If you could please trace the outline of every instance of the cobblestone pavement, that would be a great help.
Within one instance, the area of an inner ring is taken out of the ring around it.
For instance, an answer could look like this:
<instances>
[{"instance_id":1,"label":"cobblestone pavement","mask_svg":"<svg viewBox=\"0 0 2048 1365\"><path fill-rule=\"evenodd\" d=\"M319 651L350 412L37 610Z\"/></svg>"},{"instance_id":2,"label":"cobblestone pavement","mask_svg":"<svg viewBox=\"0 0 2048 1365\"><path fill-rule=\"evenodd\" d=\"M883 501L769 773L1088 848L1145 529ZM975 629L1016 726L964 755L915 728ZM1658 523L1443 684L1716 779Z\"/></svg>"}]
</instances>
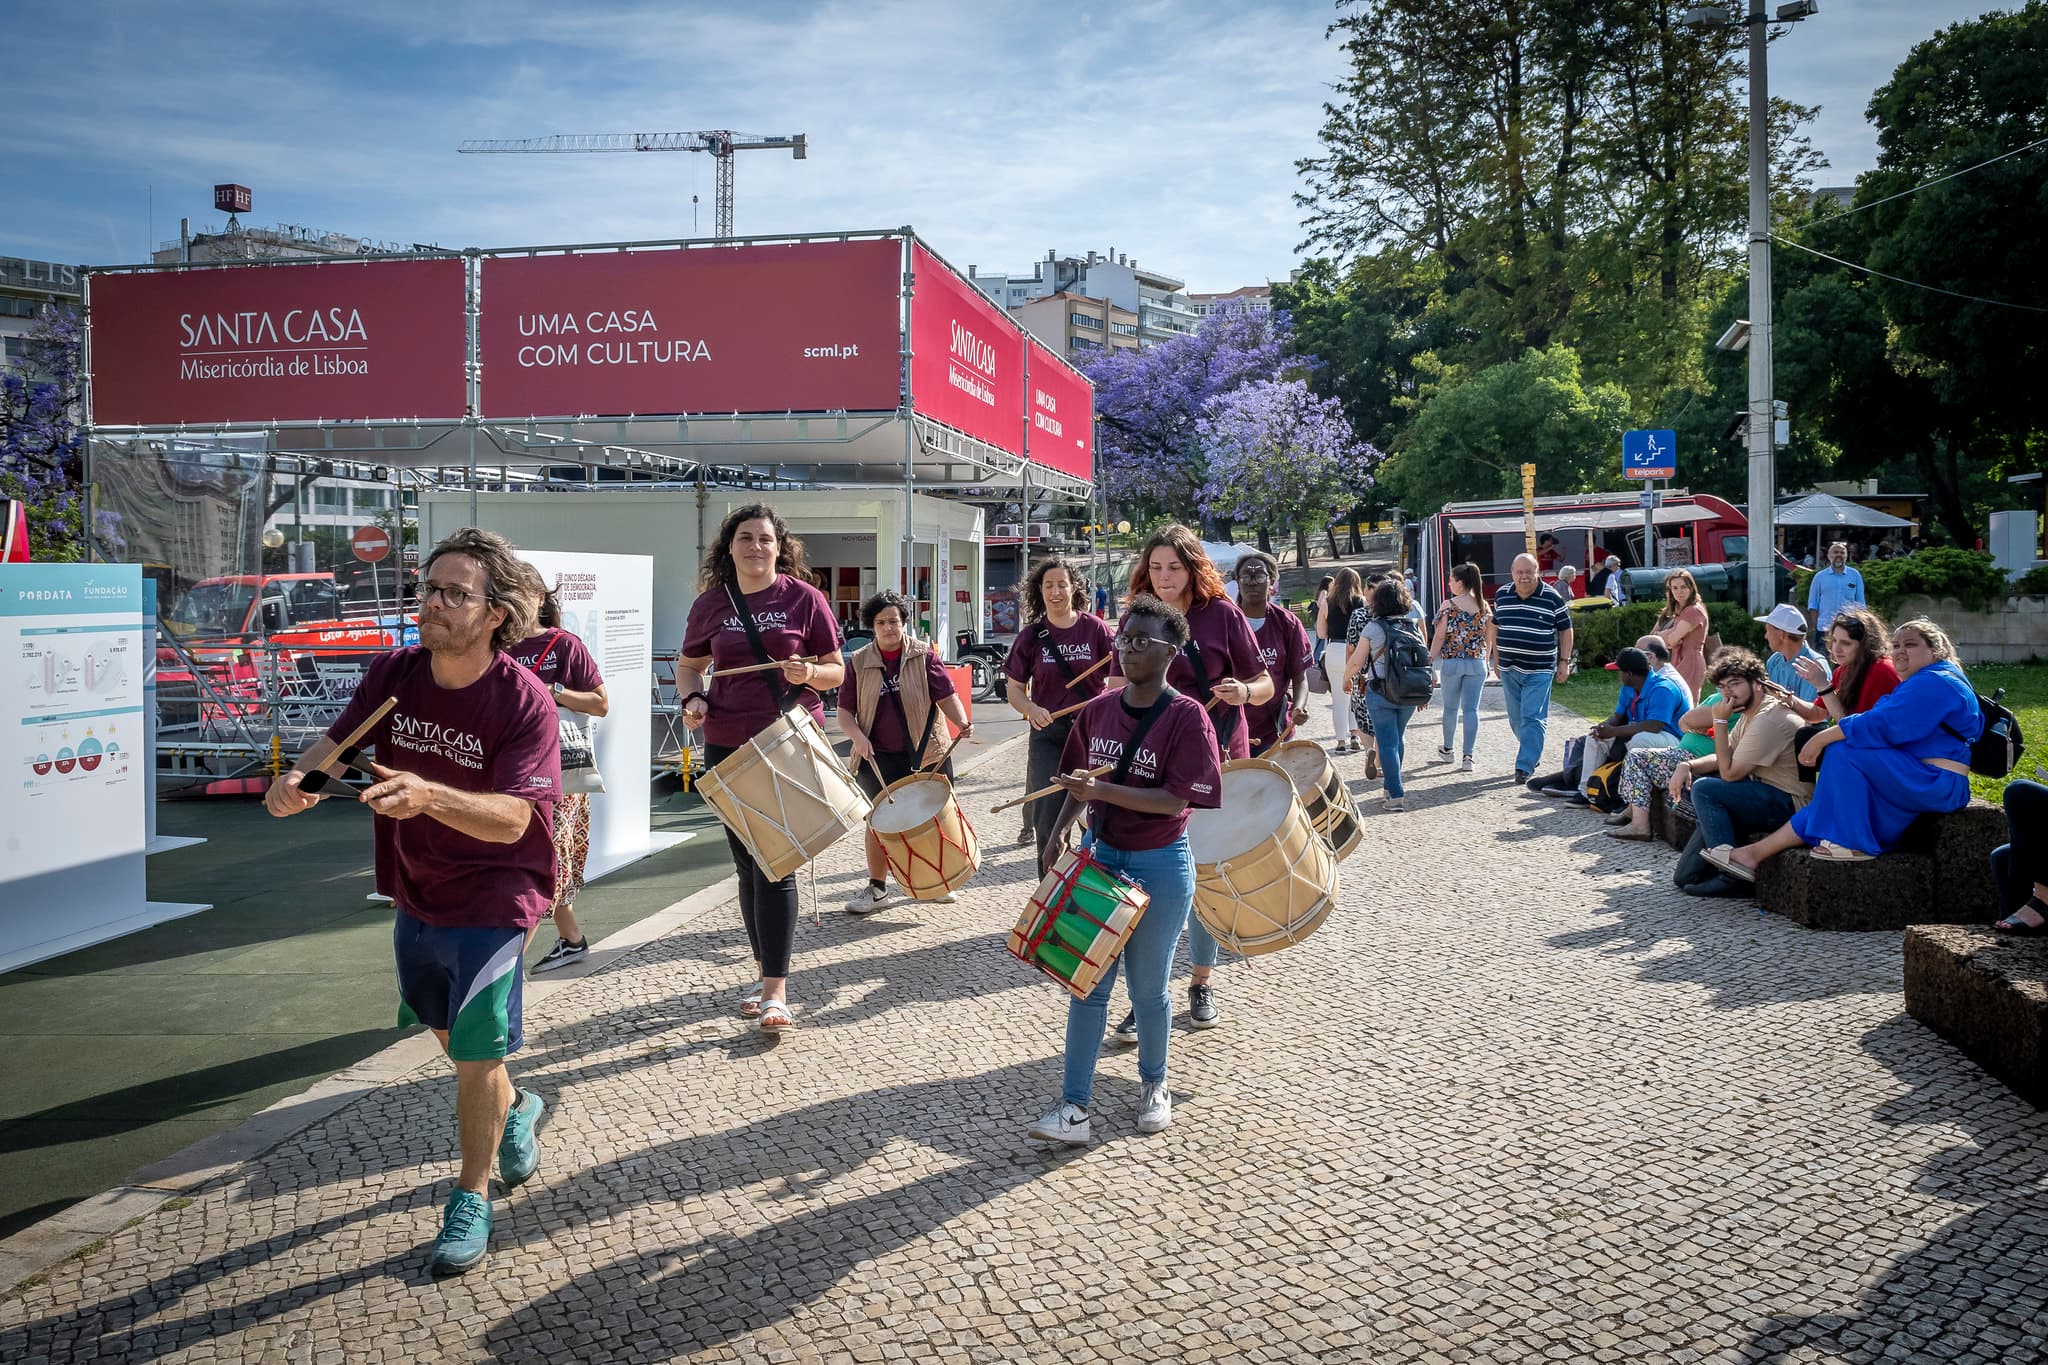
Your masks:
<instances>
[{"instance_id":1,"label":"cobblestone pavement","mask_svg":"<svg viewBox=\"0 0 2048 1365\"><path fill-rule=\"evenodd\" d=\"M1368 846L1344 864L1341 908L1308 944L1219 972L1222 1029L1173 1036L1174 1127L1138 1136L1134 1055L1104 1056L1093 1148L1056 1154L1026 1141L1024 1127L1056 1098L1065 995L1008 959L1001 942L1033 880L1012 813L985 813L1019 788L1025 753L1016 744L961 781L987 846L985 868L957 906L899 908L862 921L835 909L860 881L851 838L821 861L822 928L804 927L794 988L802 1027L778 1043L747 1031L732 1009L751 973L730 904L535 1009L517 1075L552 1104L539 1177L499 1203L492 1258L465 1279L433 1283L422 1266L453 1171L452 1082L440 1065L424 1067L0 1301L0 1360L387 1361L892 1361L2011 1361L2048 1359L2048 1122L1903 1014L1897 936L1811 934L1737 902L1690 902L1668 890L1669 851L1602 838L1591 818L1517 792L1501 779L1508 739L1495 711L1473 775L1421 764L1403 814L1382 814L1358 758L1342 760L1368 811ZM1425 712L1411 747L1434 754L1434 715Z\"/></svg>"}]
</instances>

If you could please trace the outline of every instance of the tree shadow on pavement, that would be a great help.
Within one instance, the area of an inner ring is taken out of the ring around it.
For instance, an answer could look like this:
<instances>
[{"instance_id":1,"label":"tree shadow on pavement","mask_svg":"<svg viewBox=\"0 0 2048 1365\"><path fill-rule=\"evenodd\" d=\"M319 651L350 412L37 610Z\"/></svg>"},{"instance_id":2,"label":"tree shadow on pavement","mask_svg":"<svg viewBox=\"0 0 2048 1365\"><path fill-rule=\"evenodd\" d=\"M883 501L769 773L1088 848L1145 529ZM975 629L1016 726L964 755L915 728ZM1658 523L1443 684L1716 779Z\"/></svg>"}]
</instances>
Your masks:
<instances>
[{"instance_id":1,"label":"tree shadow on pavement","mask_svg":"<svg viewBox=\"0 0 2048 1365\"><path fill-rule=\"evenodd\" d=\"M1779 1315L1756 1329L1745 1361L1823 1358L1859 1365L1932 1358L2006 1362L2048 1360L2048 1115L2034 1110L1903 1013L1865 1034L1861 1046L1913 1090L1876 1111L1885 1124L1963 1127L1973 1145L1953 1146L1929 1159L1912 1186L1918 1195L1971 1206L1924 1243L1873 1274L1858 1302L1833 1313Z\"/></svg>"}]
</instances>

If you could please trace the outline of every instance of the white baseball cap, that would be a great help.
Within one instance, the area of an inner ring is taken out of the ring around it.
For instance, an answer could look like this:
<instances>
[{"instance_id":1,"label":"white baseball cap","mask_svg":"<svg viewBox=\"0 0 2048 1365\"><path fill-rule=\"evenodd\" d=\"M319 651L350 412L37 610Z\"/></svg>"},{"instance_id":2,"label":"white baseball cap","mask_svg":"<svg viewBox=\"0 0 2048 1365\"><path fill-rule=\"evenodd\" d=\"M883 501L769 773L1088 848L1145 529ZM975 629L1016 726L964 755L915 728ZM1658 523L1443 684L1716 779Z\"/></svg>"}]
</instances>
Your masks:
<instances>
[{"instance_id":1,"label":"white baseball cap","mask_svg":"<svg viewBox=\"0 0 2048 1365\"><path fill-rule=\"evenodd\" d=\"M1774 607L1768 615L1752 618L1757 621L1777 628L1789 634L1804 636L1808 630L1807 621L1799 609L1791 604L1781 603Z\"/></svg>"}]
</instances>

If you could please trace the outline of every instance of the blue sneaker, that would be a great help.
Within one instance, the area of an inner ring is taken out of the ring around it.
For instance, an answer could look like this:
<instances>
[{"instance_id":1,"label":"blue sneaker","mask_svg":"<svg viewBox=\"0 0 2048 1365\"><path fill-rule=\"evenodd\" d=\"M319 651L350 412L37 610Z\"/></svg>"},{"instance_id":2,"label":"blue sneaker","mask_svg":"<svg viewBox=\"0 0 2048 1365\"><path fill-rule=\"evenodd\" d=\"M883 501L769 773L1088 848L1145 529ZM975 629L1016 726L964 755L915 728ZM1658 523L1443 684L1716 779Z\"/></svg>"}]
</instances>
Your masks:
<instances>
[{"instance_id":1,"label":"blue sneaker","mask_svg":"<svg viewBox=\"0 0 2048 1365\"><path fill-rule=\"evenodd\" d=\"M498 1151L499 1179L505 1189L515 1188L529 1179L537 1168L539 1151L535 1130L546 1107L537 1093L521 1089L509 1111Z\"/></svg>"},{"instance_id":2,"label":"blue sneaker","mask_svg":"<svg viewBox=\"0 0 2048 1365\"><path fill-rule=\"evenodd\" d=\"M443 1224L430 1256L430 1271L435 1277L463 1274L479 1263L487 1253L492 1221L491 1204L483 1196L459 1187L452 1191L444 1208Z\"/></svg>"}]
</instances>

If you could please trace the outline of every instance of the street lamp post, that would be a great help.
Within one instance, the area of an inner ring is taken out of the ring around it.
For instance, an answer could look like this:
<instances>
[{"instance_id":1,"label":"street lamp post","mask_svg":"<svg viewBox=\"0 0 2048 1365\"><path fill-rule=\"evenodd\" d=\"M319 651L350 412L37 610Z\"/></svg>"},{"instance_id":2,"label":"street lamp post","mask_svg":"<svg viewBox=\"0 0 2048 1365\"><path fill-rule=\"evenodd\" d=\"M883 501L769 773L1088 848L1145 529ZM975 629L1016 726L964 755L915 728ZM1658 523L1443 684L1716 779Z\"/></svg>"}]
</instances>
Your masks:
<instances>
[{"instance_id":1,"label":"street lamp post","mask_svg":"<svg viewBox=\"0 0 2048 1365\"><path fill-rule=\"evenodd\" d=\"M1739 15L1722 5L1702 6L1688 10L1682 22L1695 28L1716 29L1740 22L1747 30L1749 93L1748 159L1749 167L1748 235L1749 302L1747 435L1749 552L1748 557L1748 598L1752 611L1761 613L1774 605L1776 593L1774 506L1776 493L1773 385L1773 307L1771 272L1767 51L1769 19L1765 16L1764 0L1748 0L1745 13ZM1777 7L1775 22L1794 23L1817 14L1819 0L1792 0Z\"/></svg>"}]
</instances>

